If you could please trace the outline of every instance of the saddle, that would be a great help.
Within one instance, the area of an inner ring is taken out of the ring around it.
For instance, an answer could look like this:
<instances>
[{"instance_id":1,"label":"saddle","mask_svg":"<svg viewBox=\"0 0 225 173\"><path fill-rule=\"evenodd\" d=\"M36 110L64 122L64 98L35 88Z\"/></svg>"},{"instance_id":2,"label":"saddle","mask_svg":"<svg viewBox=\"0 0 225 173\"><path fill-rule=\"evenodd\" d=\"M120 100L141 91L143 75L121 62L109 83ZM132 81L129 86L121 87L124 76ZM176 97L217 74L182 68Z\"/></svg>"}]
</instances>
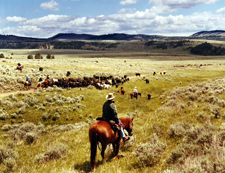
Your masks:
<instances>
[{"instance_id":1,"label":"saddle","mask_svg":"<svg viewBox=\"0 0 225 173\"><path fill-rule=\"evenodd\" d=\"M120 130L120 126L117 124L116 123L116 122L112 120L108 120L108 119L103 117L99 117L95 119L98 120L105 121L109 123L113 131L117 131Z\"/></svg>"}]
</instances>

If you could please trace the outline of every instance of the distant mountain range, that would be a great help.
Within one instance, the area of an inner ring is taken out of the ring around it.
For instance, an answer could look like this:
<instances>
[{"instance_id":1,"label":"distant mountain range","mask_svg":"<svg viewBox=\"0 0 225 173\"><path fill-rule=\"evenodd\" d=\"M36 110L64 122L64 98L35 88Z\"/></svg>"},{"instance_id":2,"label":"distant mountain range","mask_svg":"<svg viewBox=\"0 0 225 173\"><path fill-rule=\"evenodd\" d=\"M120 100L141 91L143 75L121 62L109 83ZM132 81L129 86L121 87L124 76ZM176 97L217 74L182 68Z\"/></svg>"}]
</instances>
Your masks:
<instances>
[{"instance_id":1,"label":"distant mountain range","mask_svg":"<svg viewBox=\"0 0 225 173\"><path fill-rule=\"evenodd\" d=\"M178 37L179 36L173 37L168 36L152 35L147 35L141 34L133 35L121 33L117 33L101 35L84 34L66 33L60 33L52 37L48 38L40 38L24 37L12 35L0 35L0 41L30 42L41 42L62 41L83 40L93 40L91 41L98 40L118 40L116 41L123 40L128 40L126 41L135 40L151 40L156 39L163 40L186 39L202 39L202 38L206 39L225 40L225 31L223 30L216 30L212 31L203 31L195 33L193 35L185 37L184 36Z\"/></svg>"},{"instance_id":2,"label":"distant mountain range","mask_svg":"<svg viewBox=\"0 0 225 173\"><path fill-rule=\"evenodd\" d=\"M132 35L121 33L116 33L103 35L99 35L83 34L65 33L60 33L48 39L52 41L59 40L136 40L147 39L162 38L162 36L152 35L146 35L140 34L136 35Z\"/></svg>"}]
</instances>

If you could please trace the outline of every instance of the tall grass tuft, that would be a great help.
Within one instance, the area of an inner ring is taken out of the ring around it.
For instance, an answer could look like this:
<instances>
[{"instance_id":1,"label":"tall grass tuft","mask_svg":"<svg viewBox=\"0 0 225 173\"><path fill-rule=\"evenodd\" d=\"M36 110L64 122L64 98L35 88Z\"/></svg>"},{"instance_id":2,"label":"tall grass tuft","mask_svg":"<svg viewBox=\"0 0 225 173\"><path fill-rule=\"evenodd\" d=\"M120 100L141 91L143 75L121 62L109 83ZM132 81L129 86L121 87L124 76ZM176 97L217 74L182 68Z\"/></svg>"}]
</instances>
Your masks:
<instances>
[{"instance_id":1,"label":"tall grass tuft","mask_svg":"<svg viewBox=\"0 0 225 173\"><path fill-rule=\"evenodd\" d=\"M7 168L5 169L8 170L11 172L13 169L13 168L17 166L18 158L18 153L12 150L13 149L8 149L2 146L0 146L0 165L4 164L3 165Z\"/></svg>"},{"instance_id":2,"label":"tall grass tuft","mask_svg":"<svg viewBox=\"0 0 225 173\"><path fill-rule=\"evenodd\" d=\"M136 157L137 156L140 163L141 164L144 166L153 166L157 164L160 160L163 153L166 148L166 143L161 142L156 134L153 134L150 138L148 142L144 143L142 143L139 145L138 145L136 149L133 153Z\"/></svg>"},{"instance_id":3,"label":"tall grass tuft","mask_svg":"<svg viewBox=\"0 0 225 173\"><path fill-rule=\"evenodd\" d=\"M35 156L34 163L37 164L42 164L48 162L52 160L57 160L65 156L67 152L68 148L68 146L64 144L60 143L53 146L50 146L45 153L40 154Z\"/></svg>"}]
</instances>

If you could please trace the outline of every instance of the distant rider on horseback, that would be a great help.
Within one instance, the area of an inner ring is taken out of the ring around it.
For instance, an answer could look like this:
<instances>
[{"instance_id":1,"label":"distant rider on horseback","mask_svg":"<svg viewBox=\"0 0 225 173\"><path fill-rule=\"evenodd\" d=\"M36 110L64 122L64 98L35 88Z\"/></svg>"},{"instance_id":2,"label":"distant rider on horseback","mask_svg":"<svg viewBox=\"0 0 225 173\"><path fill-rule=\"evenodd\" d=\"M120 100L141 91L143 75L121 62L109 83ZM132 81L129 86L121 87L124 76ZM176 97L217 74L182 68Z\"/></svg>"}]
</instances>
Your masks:
<instances>
[{"instance_id":1,"label":"distant rider on horseback","mask_svg":"<svg viewBox=\"0 0 225 173\"><path fill-rule=\"evenodd\" d=\"M38 81L38 83L42 84L44 82L42 78L42 77L41 75Z\"/></svg>"},{"instance_id":2,"label":"distant rider on horseback","mask_svg":"<svg viewBox=\"0 0 225 173\"><path fill-rule=\"evenodd\" d=\"M51 84L51 80L48 74L46 78L49 82L49 84Z\"/></svg>"},{"instance_id":3,"label":"distant rider on horseback","mask_svg":"<svg viewBox=\"0 0 225 173\"><path fill-rule=\"evenodd\" d=\"M26 76L26 82L29 82L30 86L31 84L31 78L28 76Z\"/></svg>"},{"instance_id":4,"label":"distant rider on horseback","mask_svg":"<svg viewBox=\"0 0 225 173\"><path fill-rule=\"evenodd\" d=\"M138 97L138 94L137 87L135 86L133 91L134 93L134 98L135 96L137 100Z\"/></svg>"},{"instance_id":5,"label":"distant rider on horseback","mask_svg":"<svg viewBox=\"0 0 225 173\"><path fill-rule=\"evenodd\" d=\"M112 120L116 122L115 123L120 125L119 136L123 138L123 141L126 141L130 139L130 138L125 135L124 131L123 126L119 121L119 119L117 113L117 109L115 104L113 100L114 98L114 97L113 93L109 93L106 97L107 101L104 103L103 108L103 113L102 117L108 121Z\"/></svg>"},{"instance_id":6,"label":"distant rider on horseback","mask_svg":"<svg viewBox=\"0 0 225 173\"><path fill-rule=\"evenodd\" d=\"M16 70L20 70L22 72L23 67L20 62L19 64L18 62L16 69Z\"/></svg>"}]
</instances>

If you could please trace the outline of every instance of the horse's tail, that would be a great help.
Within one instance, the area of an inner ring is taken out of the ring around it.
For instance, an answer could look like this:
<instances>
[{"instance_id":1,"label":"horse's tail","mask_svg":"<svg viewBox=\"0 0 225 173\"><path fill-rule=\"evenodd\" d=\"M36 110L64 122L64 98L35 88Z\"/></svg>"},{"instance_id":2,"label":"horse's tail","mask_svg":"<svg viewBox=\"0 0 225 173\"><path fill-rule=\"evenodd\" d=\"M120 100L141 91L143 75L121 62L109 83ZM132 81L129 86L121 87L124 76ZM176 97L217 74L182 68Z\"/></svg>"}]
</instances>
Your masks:
<instances>
[{"instance_id":1,"label":"horse's tail","mask_svg":"<svg viewBox=\"0 0 225 173\"><path fill-rule=\"evenodd\" d=\"M95 162L97 150L97 145L98 141L97 139L98 135L95 130L95 128L90 128L89 131L89 139L91 146L91 158L90 156L91 167L92 171L95 167Z\"/></svg>"}]
</instances>

